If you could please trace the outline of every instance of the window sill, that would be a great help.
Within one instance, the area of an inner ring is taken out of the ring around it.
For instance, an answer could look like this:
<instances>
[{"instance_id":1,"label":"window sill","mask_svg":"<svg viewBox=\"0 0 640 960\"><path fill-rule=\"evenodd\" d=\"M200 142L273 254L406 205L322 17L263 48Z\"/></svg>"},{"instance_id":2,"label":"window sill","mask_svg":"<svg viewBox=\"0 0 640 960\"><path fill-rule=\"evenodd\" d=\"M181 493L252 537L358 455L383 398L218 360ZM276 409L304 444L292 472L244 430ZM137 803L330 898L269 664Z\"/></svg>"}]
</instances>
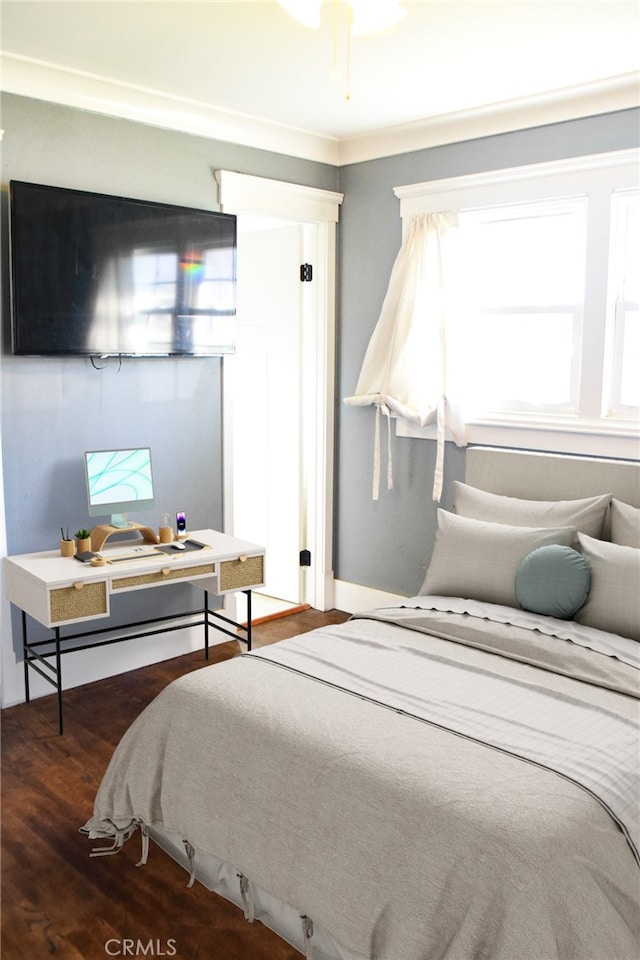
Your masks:
<instances>
[{"instance_id":1,"label":"window sill","mask_svg":"<svg viewBox=\"0 0 640 960\"><path fill-rule=\"evenodd\" d=\"M467 424L467 443L511 448L635 460L640 457L640 423L633 421L598 421L569 420L565 418L537 418L535 422L518 417L476 420ZM435 424L420 428L402 419L396 419L396 436L405 438L436 439ZM453 439L447 434L448 441Z\"/></svg>"}]
</instances>

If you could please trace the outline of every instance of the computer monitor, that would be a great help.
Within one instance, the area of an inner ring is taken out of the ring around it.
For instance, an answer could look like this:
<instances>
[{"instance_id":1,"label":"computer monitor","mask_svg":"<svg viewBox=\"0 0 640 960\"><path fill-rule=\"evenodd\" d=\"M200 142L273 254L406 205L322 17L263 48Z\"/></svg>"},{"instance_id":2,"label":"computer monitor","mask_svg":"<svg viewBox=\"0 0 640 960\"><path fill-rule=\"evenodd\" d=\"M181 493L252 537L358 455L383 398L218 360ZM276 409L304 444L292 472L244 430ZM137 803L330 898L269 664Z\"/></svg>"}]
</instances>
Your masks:
<instances>
[{"instance_id":1,"label":"computer monitor","mask_svg":"<svg viewBox=\"0 0 640 960\"><path fill-rule=\"evenodd\" d=\"M122 529L129 527L128 512L135 510L148 510L154 508L154 497L151 460L151 453L148 447L138 448L90 451L85 452L85 472L87 488L89 515L93 517L109 515L111 525Z\"/></svg>"}]
</instances>

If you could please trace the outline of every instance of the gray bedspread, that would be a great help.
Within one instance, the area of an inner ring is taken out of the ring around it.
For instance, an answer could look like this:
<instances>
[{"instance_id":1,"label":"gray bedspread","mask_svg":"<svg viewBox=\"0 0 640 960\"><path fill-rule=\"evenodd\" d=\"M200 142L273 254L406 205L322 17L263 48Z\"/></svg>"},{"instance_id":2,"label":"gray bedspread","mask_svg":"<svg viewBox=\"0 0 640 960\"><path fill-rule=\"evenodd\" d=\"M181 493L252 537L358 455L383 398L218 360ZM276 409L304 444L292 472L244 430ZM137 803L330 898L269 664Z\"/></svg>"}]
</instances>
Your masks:
<instances>
[{"instance_id":1,"label":"gray bedspread","mask_svg":"<svg viewBox=\"0 0 640 960\"><path fill-rule=\"evenodd\" d=\"M463 615L411 610L385 610L317 631L188 675L170 685L140 716L119 744L96 798L94 814L84 828L92 837L127 836L138 823L158 825L229 864L249 879L320 924L353 955L379 960L636 960L640 952L640 872L636 858L638 699L637 670L612 658L539 633Z\"/></svg>"}]
</instances>

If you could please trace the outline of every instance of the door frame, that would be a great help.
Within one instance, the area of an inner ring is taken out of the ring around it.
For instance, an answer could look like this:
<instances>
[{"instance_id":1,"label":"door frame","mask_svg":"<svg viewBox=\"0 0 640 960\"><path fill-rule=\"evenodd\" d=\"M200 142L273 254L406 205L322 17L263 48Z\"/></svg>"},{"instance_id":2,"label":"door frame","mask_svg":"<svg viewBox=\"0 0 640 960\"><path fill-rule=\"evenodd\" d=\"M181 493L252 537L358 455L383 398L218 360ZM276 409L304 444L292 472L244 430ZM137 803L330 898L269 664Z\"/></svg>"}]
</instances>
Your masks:
<instances>
[{"instance_id":1,"label":"door frame","mask_svg":"<svg viewBox=\"0 0 640 960\"><path fill-rule=\"evenodd\" d=\"M333 497L334 463L336 253L336 226L344 194L217 169L218 199L221 211L226 213L270 216L305 225L305 242L309 247L314 270L313 281L305 286L303 304L304 335L308 348L304 350L302 362L308 401L303 408L305 441L302 455L306 463L306 493L302 522L306 535L306 548L311 551L312 561L306 580L306 601L315 609L326 610L334 607L333 544ZM223 532L233 533L233 458L232 454L234 371L233 356L224 358L222 363L223 419Z\"/></svg>"}]
</instances>

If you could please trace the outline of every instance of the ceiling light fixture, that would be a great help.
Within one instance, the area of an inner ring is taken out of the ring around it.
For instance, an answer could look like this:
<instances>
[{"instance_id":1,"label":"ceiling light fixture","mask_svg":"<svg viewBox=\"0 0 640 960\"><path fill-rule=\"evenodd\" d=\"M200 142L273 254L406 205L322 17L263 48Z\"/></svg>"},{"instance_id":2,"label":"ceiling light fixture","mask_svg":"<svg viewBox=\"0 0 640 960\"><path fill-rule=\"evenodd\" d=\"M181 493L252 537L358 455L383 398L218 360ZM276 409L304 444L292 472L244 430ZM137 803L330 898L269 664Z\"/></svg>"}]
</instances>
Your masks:
<instances>
[{"instance_id":1,"label":"ceiling light fixture","mask_svg":"<svg viewBox=\"0 0 640 960\"><path fill-rule=\"evenodd\" d=\"M341 75L338 66L338 55L340 28L344 25L346 36L346 84L345 99L350 100L350 38L362 36L386 29L399 23L408 14L398 0L331 0L333 11L333 68L331 74L331 79L336 79ZM321 10L326 0L278 0L279 5L291 16L306 27L317 29L321 24Z\"/></svg>"}]
</instances>

